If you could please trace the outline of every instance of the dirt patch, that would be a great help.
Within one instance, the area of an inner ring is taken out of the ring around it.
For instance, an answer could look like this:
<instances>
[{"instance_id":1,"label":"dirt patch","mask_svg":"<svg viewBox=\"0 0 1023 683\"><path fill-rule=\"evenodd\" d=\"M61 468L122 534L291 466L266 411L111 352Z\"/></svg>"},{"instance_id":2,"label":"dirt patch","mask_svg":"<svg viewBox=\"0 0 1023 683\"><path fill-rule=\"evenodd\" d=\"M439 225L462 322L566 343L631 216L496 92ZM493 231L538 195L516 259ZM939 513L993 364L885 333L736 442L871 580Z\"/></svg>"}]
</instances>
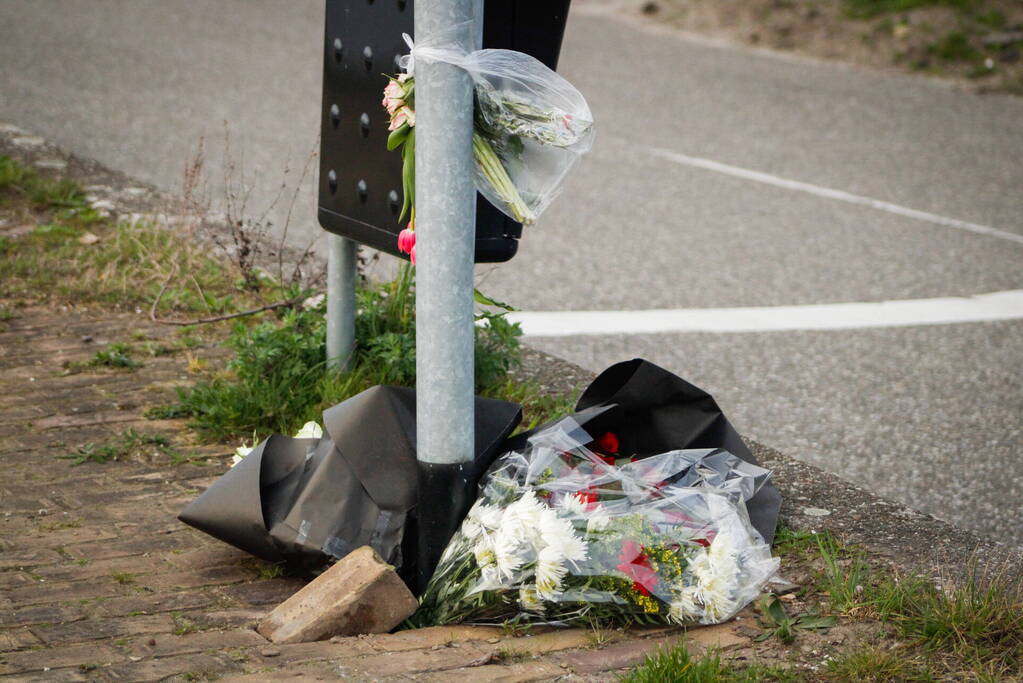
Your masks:
<instances>
[{"instance_id":1,"label":"dirt patch","mask_svg":"<svg viewBox=\"0 0 1023 683\"><path fill-rule=\"evenodd\" d=\"M647 21L742 44L883 69L895 69L949 78L978 91L1023 94L1023 4L1015 0L583 0L583 6L618 12Z\"/></svg>"}]
</instances>

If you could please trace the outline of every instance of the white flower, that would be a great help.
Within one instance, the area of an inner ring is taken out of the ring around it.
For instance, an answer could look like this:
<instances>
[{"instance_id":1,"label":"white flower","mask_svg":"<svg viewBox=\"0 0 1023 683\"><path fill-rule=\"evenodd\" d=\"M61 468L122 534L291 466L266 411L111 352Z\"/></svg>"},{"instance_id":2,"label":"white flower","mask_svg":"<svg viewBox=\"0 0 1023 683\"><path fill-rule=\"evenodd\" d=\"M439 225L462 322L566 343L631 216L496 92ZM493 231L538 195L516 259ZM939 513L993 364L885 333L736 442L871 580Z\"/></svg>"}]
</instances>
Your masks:
<instances>
[{"instance_id":1,"label":"white flower","mask_svg":"<svg viewBox=\"0 0 1023 683\"><path fill-rule=\"evenodd\" d=\"M587 522L586 534L598 533L607 529L611 522L611 519L603 506L599 505L591 512Z\"/></svg>"},{"instance_id":2,"label":"white flower","mask_svg":"<svg viewBox=\"0 0 1023 683\"><path fill-rule=\"evenodd\" d=\"M473 547L473 551L477 564L480 569L485 569L489 567L496 567L496 554L491 539L485 535L478 539Z\"/></svg>"},{"instance_id":3,"label":"white flower","mask_svg":"<svg viewBox=\"0 0 1023 683\"><path fill-rule=\"evenodd\" d=\"M532 490L527 490L521 497L506 508L500 523L499 532L506 536L536 545L538 528L542 512L548 509L537 500Z\"/></svg>"},{"instance_id":4,"label":"white flower","mask_svg":"<svg viewBox=\"0 0 1023 683\"><path fill-rule=\"evenodd\" d=\"M695 595L703 606L702 623L717 623L730 616L738 606L734 598L738 591L739 568L737 562L737 554L734 543L735 539L727 534L719 533L708 549L701 549L690 558L689 568L694 578Z\"/></svg>"},{"instance_id":5,"label":"white flower","mask_svg":"<svg viewBox=\"0 0 1023 683\"><path fill-rule=\"evenodd\" d=\"M528 612L543 613L545 609L544 603L539 596L535 585L525 584L520 588L519 595L519 602L523 609Z\"/></svg>"},{"instance_id":6,"label":"white flower","mask_svg":"<svg viewBox=\"0 0 1023 683\"><path fill-rule=\"evenodd\" d=\"M311 421L304 424L294 436L294 438L311 438L318 439L322 437L323 431L321 427L314 421Z\"/></svg>"},{"instance_id":7,"label":"white flower","mask_svg":"<svg viewBox=\"0 0 1023 683\"><path fill-rule=\"evenodd\" d=\"M248 455L254 450L254 447L249 447L244 445L244 444L236 449L232 458L232 467L238 464Z\"/></svg>"},{"instance_id":8,"label":"white flower","mask_svg":"<svg viewBox=\"0 0 1023 683\"><path fill-rule=\"evenodd\" d=\"M587 546L584 540L578 536L572 523L568 520L560 517L550 508L544 508L541 513L539 523L540 536L544 545L544 550L550 549L560 557L576 565L587 558Z\"/></svg>"},{"instance_id":9,"label":"white flower","mask_svg":"<svg viewBox=\"0 0 1023 683\"><path fill-rule=\"evenodd\" d=\"M551 601L555 600L562 590L562 580L567 573L567 569L564 564L564 558L555 547L547 547L540 551L535 571L536 587L536 592L539 598Z\"/></svg>"},{"instance_id":10,"label":"white flower","mask_svg":"<svg viewBox=\"0 0 1023 683\"><path fill-rule=\"evenodd\" d=\"M587 503L582 500L579 495L573 492L563 496L560 503L560 507L571 517L584 518L587 516Z\"/></svg>"},{"instance_id":11,"label":"white flower","mask_svg":"<svg viewBox=\"0 0 1023 683\"><path fill-rule=\"evenodd\" d=\"M502 510L496 506L488 505L484 504L481 499L477 501L467 515L467 519L475 523L484 529L491 531L495 531L499 528L503 514Z\"/></svg>"},{"instance_id":12,"label":"white flower","mask_svg":"<svg viewBox=\"0 0 1023 683\"><path fill-rule=\"evenodd\" d=\"M494 544L494 551L498 570L502 578L510 582L513 578L514 574L525 562L532 549L515 537L507 534L503 529L495 533Z\"/></svg>"},{"instance_id":13,"label":"white flower","mask_svg":"<svg viewBox=\"0 0 1023 683\"><path fill-rule=\"evenodd\" d=\"M671 603L669 607L669 619L679 624L683 624L692 620L700 618L703 612L697 601L699 597L698 590L695 586L687 586L676 592L675 599Z\"/></svg>"}]
</instances>

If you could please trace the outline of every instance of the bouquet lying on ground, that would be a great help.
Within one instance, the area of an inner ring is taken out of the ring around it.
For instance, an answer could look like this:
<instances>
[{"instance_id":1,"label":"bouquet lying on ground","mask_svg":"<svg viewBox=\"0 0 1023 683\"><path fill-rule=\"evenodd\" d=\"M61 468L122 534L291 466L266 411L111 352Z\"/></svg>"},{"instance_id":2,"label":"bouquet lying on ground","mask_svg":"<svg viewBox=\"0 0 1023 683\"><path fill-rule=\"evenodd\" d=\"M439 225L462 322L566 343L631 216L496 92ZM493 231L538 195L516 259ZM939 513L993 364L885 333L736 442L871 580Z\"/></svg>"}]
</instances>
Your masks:
<instances>
[{"instance_id":1,"label":"bouquet lying on ground","mask_svg":"<svg viewBox=\"0 0 1023 683\"><path fill-rule=\"evenodd\" d=\"M762 486L770 473L721 450L678 450L640 459L619 457L616 435L607 432L595 441L569 418L531 438L527 449L502 455L481 482L480 496L444 552L413 620L416 625L455 623L717 623L728 619L753 600L778 568L769 548L749 523L744 503Z\"/></svg>"},{"instance_id":2,"label":"bouquet lying on ground","mask_svg":"<svg viewBox=\"0 0 1023 683\"><path fill-rule=\"evenodd\" d=\"M469 73L474 83L474 114L473 151L476 168L475 185L486 198L503 212L522 224L532 224L558 193L565 177L580 157L588 151L592 143L592 116L584 98L570 83L531 56L509 50L491 49L475 51L467 54L448 49L415 46L412 53L419 61L441 61L456 65ZM404 204L398 221L410 214L409 224L399 237L399 250L414 259L415 232L415 96L414 59L406 56L401 63L406 72L390 78L384 92L383 104L390 118L388 149L402 148Z\"/></svg>"}]
</instances>

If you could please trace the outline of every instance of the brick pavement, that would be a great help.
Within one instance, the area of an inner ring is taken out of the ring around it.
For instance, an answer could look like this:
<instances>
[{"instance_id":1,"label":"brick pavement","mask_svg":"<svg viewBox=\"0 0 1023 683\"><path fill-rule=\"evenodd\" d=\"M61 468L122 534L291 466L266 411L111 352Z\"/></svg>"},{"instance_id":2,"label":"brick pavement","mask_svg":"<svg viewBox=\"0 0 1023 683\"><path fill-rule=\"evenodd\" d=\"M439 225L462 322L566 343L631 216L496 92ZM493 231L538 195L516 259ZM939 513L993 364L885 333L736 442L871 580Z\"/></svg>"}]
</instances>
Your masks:
<instances>
[{"instance_id":1,"label":"brick pavement","mask_svg":"<svg viewBox=\"0 0 1023 683\"><path fill-rule=\"evenodd\" d=\"M639 663L649 650L680 638L679 630L661 629L600 635L581 630L540 631L520 638L496 628L451 627L283 646L271 645L253 630L254 623L303 584L300 578L273 577L266 564L175 521L177 512L227 468L229 446L195 446L182 422L145 420L144 409L172 398L172 385L189 380L187 352L143 358L145 365L133 372L97 367L69 374L64 365L87 362L105 342L173 339L174 330L150 324L142 315L29 308L17 309L17 317L0 326L0 680L122 681L230 679L259 680L289 676L306 679L491 681L496 680L604 679L613 671ZM170 436L180 453L201 458L178 465L159 453L134 460L75 465L62 457L88 442L101 442L130 428ZM734 624L691 631L692 646L745 647L749 639L736 633ZM188 352L207 358L221 354L214 345Z\"/></svg>"}]
</instances>

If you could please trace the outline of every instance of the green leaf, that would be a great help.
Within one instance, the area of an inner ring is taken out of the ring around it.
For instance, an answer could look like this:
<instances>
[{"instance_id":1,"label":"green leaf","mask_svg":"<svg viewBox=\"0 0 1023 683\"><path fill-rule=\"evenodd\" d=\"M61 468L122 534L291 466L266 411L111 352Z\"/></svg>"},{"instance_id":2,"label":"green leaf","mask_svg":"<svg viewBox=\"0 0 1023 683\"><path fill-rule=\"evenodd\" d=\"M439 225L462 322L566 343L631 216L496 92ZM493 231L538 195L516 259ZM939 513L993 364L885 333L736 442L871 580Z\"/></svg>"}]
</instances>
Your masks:
<instances>
[{"instance_id":1,"label":"green leaf","mask_svg":"<svg viewBox=\"0 0 1023 683\"><path fill-rule=\"evenodd\" d=\"M833 627L837 624L837 618L833 616L823 616L808 614L804 615L800 615L796 620L794 625L798 628L803 629L825 629Z\"/></svg>"},{"instance_id":2,"label":"green leaf","mask_svg":"<svg viewBox=\"0 0 1023 683\"><path fill-rule=\"evenodd\" d=\"M513 311L517 310L510 305L496 300L484 294L477 289L474 289L474 298L475 302L484 305L496 307L500 308L506 311Z\"/></svg>"},{"instance_id":3,"label":"green leaf","mask_svg":"<svg viewBox=\"0 0 1023 683\"><path fill-rule=\"evenodd\" d=\"M761 602L761 606L766 616L776 624L780 625L788 621L788 617L780 601L777 596L772 594L764 597Z\"/></svg>"},{"instance_id":4,"label":"green leaf","mask_svg":"<svg viewBox=\"0 0 1023 683\"><path fill-rule=\"evenodd\" d=\"M386 146L387 150L392 151L404 143L405 143L411 128L407 123L403 123L400 127L390 133L387 139Z\"/></svg>"}]
</instances>

